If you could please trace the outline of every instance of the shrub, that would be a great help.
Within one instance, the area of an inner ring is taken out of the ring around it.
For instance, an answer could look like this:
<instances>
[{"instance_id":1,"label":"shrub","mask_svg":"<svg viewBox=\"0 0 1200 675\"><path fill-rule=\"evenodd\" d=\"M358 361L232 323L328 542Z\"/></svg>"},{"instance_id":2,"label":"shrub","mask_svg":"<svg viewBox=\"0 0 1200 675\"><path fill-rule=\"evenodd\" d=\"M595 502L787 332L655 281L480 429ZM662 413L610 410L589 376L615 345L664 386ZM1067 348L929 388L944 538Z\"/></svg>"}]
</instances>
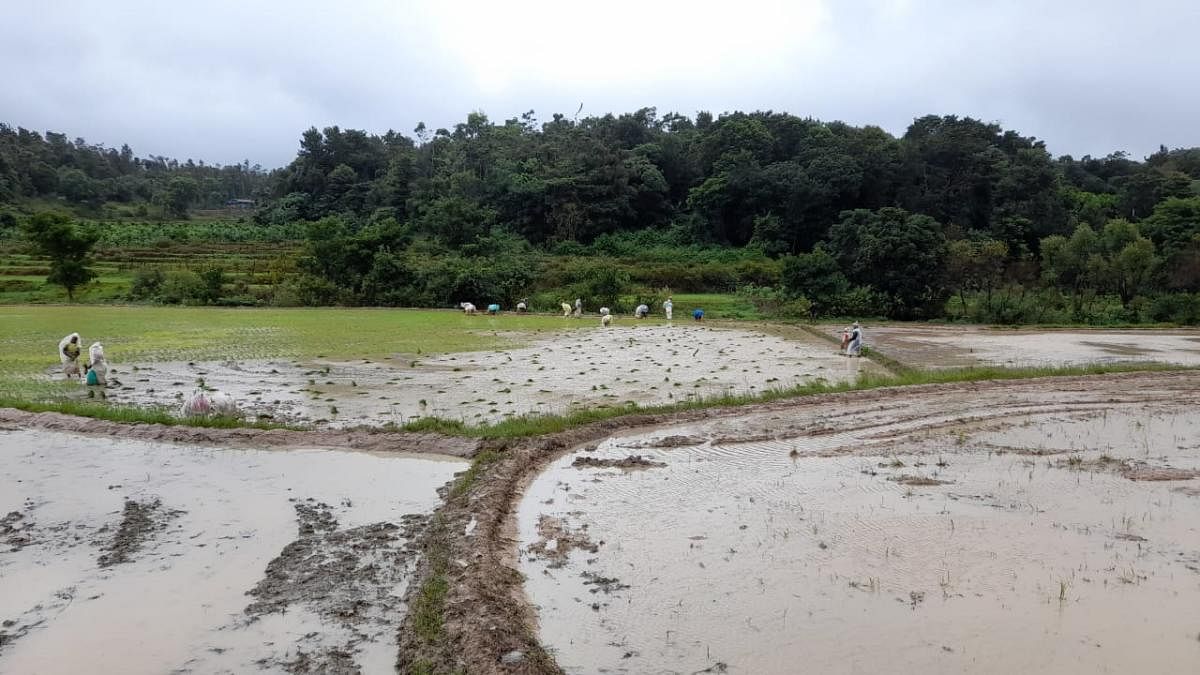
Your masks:
<instances>
[{"instance_id":1,"label":"shrub","mask_svg":"<svg viewBox=\"0 0 1200 675\"><path fill-rule=\"evenodd\" d=\"M172 270L166 274L162 284L160 296L163 302L174 304L190 304L199 302L205 292L205 284L199 275L189 270Z\"/></svg>"},{"instance_id":2,"label":"shrub","mask_svg":"<svg viewBox=\"0 0 1200 675\"><path fill-rule=\"evenodd\" d=\"M1149 304L1148 314L1153 321L1175 323L1183 325L1195 325L1200 324L1200 294L1177 293L1160 295L1152 299Z\"/></svg>"},{"instance_id":3,"label":"shrub","mask_svg":"<svg viewBox=\"0 0 1200 675\"><path fill-rule=\"evenodd\" d=\"M157 267L145 266L135 271L130 291L130 296L135 299L149 299L157 297L160 293L166 277L162 270Z\"/></svg>"}]
</instances>

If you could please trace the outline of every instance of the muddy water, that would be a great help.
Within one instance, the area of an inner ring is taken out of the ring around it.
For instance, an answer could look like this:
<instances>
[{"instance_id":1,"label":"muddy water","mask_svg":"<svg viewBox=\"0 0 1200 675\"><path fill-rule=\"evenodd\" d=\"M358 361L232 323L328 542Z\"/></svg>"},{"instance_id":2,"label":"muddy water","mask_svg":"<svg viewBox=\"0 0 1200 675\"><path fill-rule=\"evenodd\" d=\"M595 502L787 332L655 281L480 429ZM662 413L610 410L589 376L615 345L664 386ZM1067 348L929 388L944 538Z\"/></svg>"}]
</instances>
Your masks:
<instances>
[{"instance_id":1,"label":"muddy water","mask_svg":"<svg viewBox=\"0 0 1200 675\"><path fill-rule=\"evenodd\" d=\"M355 663L367 672L388 672L395 659L394 634L403 611L404 572L414 561L404 536L407 514L429 512L437 502L436 489L466 464L434 457L386 456L323 450L279 451L232 450L90 438L40 432L0 431L0 514L5 514L0 534L0 673L118 672L122 673L296 671L307 663L315 672ZM395 573L384 576L366 567L383 559ZM332 565L352 550L355 565ZM288 574L302 569L307 580ZM337 614L350 604L355 612Z\"/></svg>"},{"instance_id":2,"label":"muddy water","mask_svg":"<svg viewBox=\"0 0 1200 675\"><path fill-rule=\"evenodd\" d=\"M762 413L608 439L593 451L577 452L555 462L530 485L518 511L519 544L528 597L539 609L541 638L568 672L688 673L897 672L1198 672L1200 657L1200 480L1132 481L1150 467L1176 477L1200 474L1200 396L1192 379L1134 393L1117 384L1060 392L1034 384L985 393L934 393L829 409ZM624 470L571 466L623 459L639 454L643 460Z\"/></svg>"},{"instance_id":3,"label":"muddy water","mask_svg":"<svg viewBox=\"0 0 1200 675\"><path fill-rule=\"evenodd\" d=\"M577 406L596 407L664 403L729 392L748 393L822 380L833 382L854 378L864 362L839 357L828 343L802 334L791 340L749 331L682 324L673 326L620 326L555 336L525 348L429 357L395 355L355 362L292 362L280 361L174 362L115 364L117 384L105 391L110 401L176 405L199 384L231 394L249 416L268 415L279 420L319 420L331 426L400 424L427 415L474 423L530 413L560 413Z\"/></svg>"},{"instance_id":4,"label":"muddy water","mask_svg":"<svg viewBox=\"0 0 1200 675\"><path fill-rule=\"evenodd\" d=\"M983 327L966 327L889 325L867 328L867 343L891 357L913 366L931 368L977 365L1032 366L1048 366L1127 361L1155 361L1189 366L1200 365L1200 331L1194 330L1000 330ZM825 326L828 333L840 335L841 327Z\"/></svg>"}]
</instances>

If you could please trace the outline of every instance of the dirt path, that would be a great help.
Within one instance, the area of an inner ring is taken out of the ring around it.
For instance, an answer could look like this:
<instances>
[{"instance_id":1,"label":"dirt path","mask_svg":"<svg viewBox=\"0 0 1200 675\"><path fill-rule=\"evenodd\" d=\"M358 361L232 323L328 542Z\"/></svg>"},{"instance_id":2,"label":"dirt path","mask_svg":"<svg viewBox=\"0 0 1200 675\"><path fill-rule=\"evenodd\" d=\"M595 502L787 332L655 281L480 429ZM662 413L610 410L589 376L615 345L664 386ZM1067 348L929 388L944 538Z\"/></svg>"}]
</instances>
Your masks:
<instances>
[{"instance_id":1,"label":"dirt path","mask_svg":"<svg viewBox=\"0 0 1200 675\"><path fill-rule=\"evenodd\" d=\"M566 453L610 437L651 432L656 427L672 426L663 436L683 436L682 448L695 444L673 427L705 422L719 425L726 419L738 442L750 442L756 433L766 439L828 435L840 409L855 408L869 419L873 414L894 423L908 419L906 433L919 434L951 424L986 424L989 418L1013 414L1018 407L1046 410L1049 405L1087 403L1099 409L1125 401L1177 400L1200 390L1200 372L1132 373L1090 377L1070 377L1020 381L996 381L886 389L812 397L732 409L695 411L669 415L633 415L537 439L491 444L486 449L501 453L465 494L451 496L435 517L436 525L423 543L423 549L439 551L449 563L442 572L446 581L444 623L435 639L422 639L409 617L401 634L401 670L421 661L437 664L442 672L455 672L456 667L472 673L562 673L536 635L537 615L524 593L516 548L518 503L526 487L550 463ZM983 398L1007 402L1008 407L978 409L979 420L963 419L959 413L946 420L928 412ZM749 416L770 416L778 422L774 428L748 429L736 420ZM435 572L427 565L420 568L414 590ZM916 404L927 413L907 413Z\"/></svg>"}]
</instances>

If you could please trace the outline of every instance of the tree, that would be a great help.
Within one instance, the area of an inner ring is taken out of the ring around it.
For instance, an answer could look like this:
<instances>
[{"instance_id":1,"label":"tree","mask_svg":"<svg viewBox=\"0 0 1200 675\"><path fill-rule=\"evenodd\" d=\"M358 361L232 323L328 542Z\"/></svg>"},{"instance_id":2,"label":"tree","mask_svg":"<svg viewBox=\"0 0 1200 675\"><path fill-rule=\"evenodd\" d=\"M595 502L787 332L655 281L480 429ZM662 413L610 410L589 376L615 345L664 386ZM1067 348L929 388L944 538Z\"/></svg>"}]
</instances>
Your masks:
<instances>
[{"instance_id":1,"label":"tree","mask_svg":"<svg viewBox=\"0 0 1200 675\"><path fill-rule=\"evenodd\" d=\"M838 297L849 289L849 283L839 266L837 260L822 248L818 247L811 253L783 258L781 262L781 280L783 287L789 294L806 297L812 304L812 310L817 313L825 312L831 307Z\"/></svg>"},{"instance_id":2,"label":"tree","mask_svg":"<svg viewBox=\"0 0 1200 675\"><path fill-rule=\"evenodd\" d=\"M946 262L946 278L949 287L957 290L963 313L967 313L966 291L984 291L984 309L990 313L992 302L992 292L1002 281L1009 252L1008 246L1002 241L992 240L972 241L962 240L948 242Z\"/></svg>"},{"instance_id":3,"label":"tree","mask_svg":"<svg viewBox=\"0 0 1200 675\"><path fill-rule=\"evenodd\" d=\"M83 230L67 215L44 211L28 219L24 226L25 234L38 254L50 258L50 271L46 282L63 286L68 295L68 299L73 302L75 290L95 278L96 274L89 266L92 261L90 255L93 247L98 239L98 233Z\"/></svg>"},{"instance_id":4,"label":"tree","mask_svg":"<svg viewBox=\"0 0 1200 675\"><path fill-rule=\"evenodd\" d=\"M156 195L156 200L168 215L179 218L186 218L188 214L188 209L199 195L199 185L195 180L187 176L175 176L168 181L164 189Z\"/></svg>"},{"instance_id":5,"label":"tree","mask_svg":"<svg viewBox=\"0 0 1200 675\"><path fill-rule=\"evenodd\" d=\"M1084 293L1090 286L1089 264L1098 251L1098 238L1094 230L1086 224L1078 225L1070 238L1059 235L1052 235L1043 239L1040 244L1042 260L1042 273L1044 282L1070 290L1073 308L1077 315L1082 309Z\"/></svg>"},{"instance_id":6,"label":"tree","mask_svg":"<svg viewBox=\"0 0 1200 675\"><path fill-rule=\"evenodd\" d=\"M1106 224L1100 235L1100 251L1103 261L1103 276L1100 280L1106 289L1116 293L1121 300L1123 306L1127 307L1133 298L1147 290L1159 264L1153 243L1141 235L1137 225L1122 219L1113 219Z\"/></svg>"},{"instance_id":7,"label":"tree","mask_svg":"<svg viewBox=\"0 0 1200 675\"><path fill-rule=\"evenodd\" d=\"M1155 206L1152 214L1142 222L1142 231L1157 244L1164 253L1171 253L1188 245L1200 235L1200 197L1181 198L1173 197L1160 202Z\"/></svg>"},{"instance_id":8,"label":"tree","mask_svg":"<svg viewBox=\"0 0 1200 675\"><path fill-rule=\"evenodd\" d=\"M910 213L900 208L889 207L873 211L863 209L843 212L840 221L831 228L829 236L830 250L852 282L871 287L887 296L891 304L890 315L895 318L908 319L940 315L946 296L944 281L944 267L947 251L942 225L928 216Z\"/></svg>"}]
</instances>

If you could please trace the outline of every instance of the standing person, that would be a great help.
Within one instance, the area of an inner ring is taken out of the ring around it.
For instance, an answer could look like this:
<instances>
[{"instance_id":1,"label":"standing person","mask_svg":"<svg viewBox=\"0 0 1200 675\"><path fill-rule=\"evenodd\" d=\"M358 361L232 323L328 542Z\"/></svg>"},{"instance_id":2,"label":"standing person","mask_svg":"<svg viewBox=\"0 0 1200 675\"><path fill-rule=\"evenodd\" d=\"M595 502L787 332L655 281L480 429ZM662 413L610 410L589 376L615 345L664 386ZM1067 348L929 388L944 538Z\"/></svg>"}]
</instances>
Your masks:
<instances>
[{"instance_id":1,"label":"standing person","mask_svg":"<svg viewBox=\"0 0 1200 675\"><path fill-rule=\"evenodd\" d=\"M72 333L62 339L59 344L59 354L62 364L64 374L70 379L72 375L80 376L78 359L81 352L81 343L79 333Z\"/></svg>"},{"instance_id":2,"label":"standing person","mask_svg":"<svg viewBox=\"0 0 1200 675\"><path fill-rule=\"evenodd\" d=\"M854 322L852 326L846 350L846 356L861 356L861 351L863 344L863 333L859 322Z\"/></svg>"},{"instance_id":3,"label":"standing person","mask_svg":"<svg viewBox=\"0 0 1200 675\"><path fill-rule=\"evenodd\" d=\"M673 308L673 304L672 299L673 298L669 297L664 301L663 306L666 318L668 321L672 320Z\"/></svg>"},{"instance_id":4,"label":"standing person","mask_svg":"<svg viewBox=\"0 0 1200 675\"><path fill-rule=\"evenodd\" d=\"M582 303L580 298L576 298L574 305L574 316L577 318L581 317L582 313Z\"/></svg>"},{"instance_id":5,"label":"standing person","mask_svg":"<svg viewBox=\"0 0 1200 675\"><path fill-rule=\"evenodd\" d=\"M839 352L846 353L847 347L850 341L851 327L848 326L843 329Z\"/></svg>"}]
</instances>

